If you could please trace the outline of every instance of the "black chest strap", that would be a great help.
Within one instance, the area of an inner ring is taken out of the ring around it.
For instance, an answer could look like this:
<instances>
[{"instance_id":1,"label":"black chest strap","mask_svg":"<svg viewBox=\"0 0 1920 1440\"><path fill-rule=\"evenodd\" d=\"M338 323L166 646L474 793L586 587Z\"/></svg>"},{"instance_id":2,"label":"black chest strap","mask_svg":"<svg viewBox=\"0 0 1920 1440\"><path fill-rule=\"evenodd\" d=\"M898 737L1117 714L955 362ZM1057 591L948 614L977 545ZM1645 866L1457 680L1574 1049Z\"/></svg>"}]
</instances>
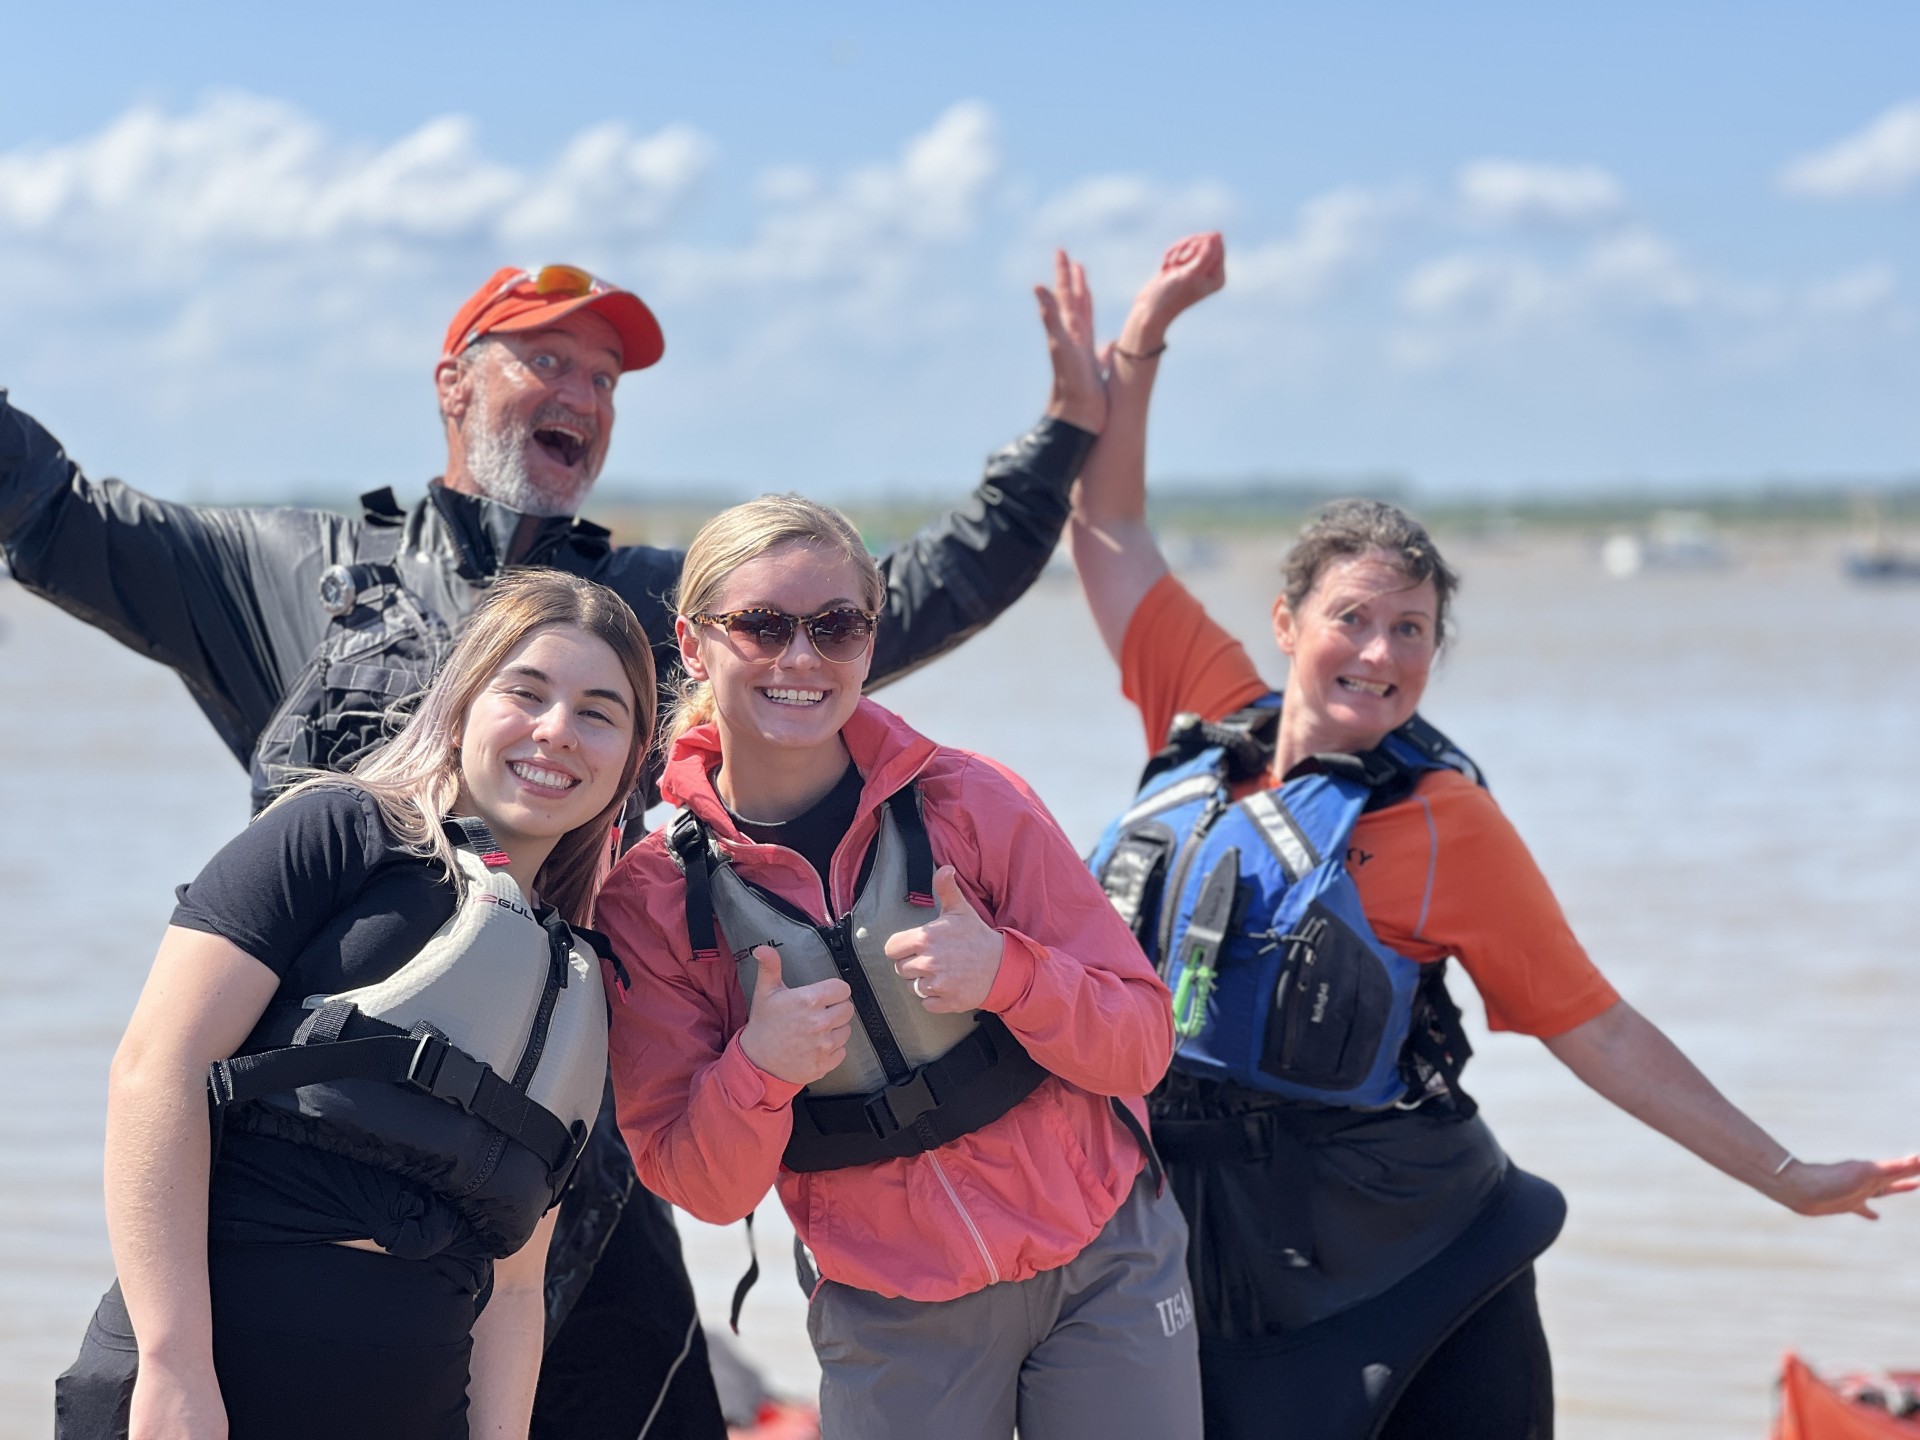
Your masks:
<instances>
[{"instance_id":1,"label":"black chest strap","mask_svg":"<svg viewBox=\"0 0 1920 1440\"><path fill-rule=\"evenodd\" d=\"M357 1080L402 1084L458 1107L531 1150L557 1175L570 1165L586 1139L586 1127L577 1123L571 1128L522 1090L423 1022L408 1030L357 1012L328 1018L340 1037L213 1062L208 1073L209 1098L217 1126L221 1113L234 1105L307 1086Z\"/></svg>"}]
</instances>

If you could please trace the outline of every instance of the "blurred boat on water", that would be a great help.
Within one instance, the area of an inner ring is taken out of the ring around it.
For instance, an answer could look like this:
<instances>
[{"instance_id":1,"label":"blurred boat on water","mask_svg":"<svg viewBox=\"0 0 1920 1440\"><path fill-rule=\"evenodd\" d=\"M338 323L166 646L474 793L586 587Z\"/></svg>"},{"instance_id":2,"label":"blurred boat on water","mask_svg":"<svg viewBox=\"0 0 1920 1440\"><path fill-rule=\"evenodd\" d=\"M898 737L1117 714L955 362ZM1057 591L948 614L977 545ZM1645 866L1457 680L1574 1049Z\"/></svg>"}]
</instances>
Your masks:
<instances>
[{"instance_id":1,"label":"blurred boat on water","mask_svg":"<svg viewBox=\"0 0 1920 1440\"><path fill-rule=\"evenodd\" d=\"M1889 532L1878 495L1857 495L1853 505L1856 537L1843 556L1843 571L1850 579L1870 583L1905 582L1920 581L1920 550L1903 544Z\"/></svg>"},{"instance_id":2,"label":"blurred boat on water","mask_svg":"<svg viewBox=\"0 0 1920 1440\"><path fill-rule=\"evenodd\" d=\"M1920 551L1907 550L1885 543L1851 547L1844 556L1843 567L1849 578L1868 583L1901 582L1920 582Z\"/></svg>"},{"instance_id":3,"label":"blurred boat on water","mask_svg":"<svg viewBox=\"0 0 1920 1440\"><path fill-rule=\"evenodd\" d=\"M1657 510L1644 528L1614 530L1601 545L1600 558L1604 571L1616 579L1628 578L1648 570L1700 570L1721 568L1731 562L1731 551L1704 512L1692 510Z\"/></svg>"}]
</instances>

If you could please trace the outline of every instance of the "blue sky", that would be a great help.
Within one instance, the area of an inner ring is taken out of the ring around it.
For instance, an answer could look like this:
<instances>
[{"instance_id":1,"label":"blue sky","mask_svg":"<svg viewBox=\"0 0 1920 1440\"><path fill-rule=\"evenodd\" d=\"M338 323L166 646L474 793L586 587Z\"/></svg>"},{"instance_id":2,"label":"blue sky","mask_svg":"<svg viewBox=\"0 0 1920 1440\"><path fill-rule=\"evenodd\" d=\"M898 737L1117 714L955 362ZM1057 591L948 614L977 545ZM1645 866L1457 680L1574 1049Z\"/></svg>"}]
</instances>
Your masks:
<instances>
[{"instance_id":1,"label":"blue sky","mask_svg":"<svg viewBox=\"0 0 1920 1440\"><path fill-rule=\"evenodd\" d=\"M80 4L10 14L0 145L0 384L56 428L82 463L168 495L256 498L420 485L439 457L428 374L447 315L496 264L574 259L631 285L656 305L669 339L666 362L625 382L608 486L798 487L835 497L951 486L1035 413L1045 365L1026 289L1062 242L1086 256L1108 328L1164 243L1196 227L1227 232L1230 288L1176 329L1156 416L1152 463L1158 478L1396 471L1429 493L1692 483L1760 476L1889 476L1920 471L1920 16L1913 4L1747 4L1219 6L1188 16L1149 6L604 6L333 4L306 17L258 6Z\"/></svg>"}]
</instances>

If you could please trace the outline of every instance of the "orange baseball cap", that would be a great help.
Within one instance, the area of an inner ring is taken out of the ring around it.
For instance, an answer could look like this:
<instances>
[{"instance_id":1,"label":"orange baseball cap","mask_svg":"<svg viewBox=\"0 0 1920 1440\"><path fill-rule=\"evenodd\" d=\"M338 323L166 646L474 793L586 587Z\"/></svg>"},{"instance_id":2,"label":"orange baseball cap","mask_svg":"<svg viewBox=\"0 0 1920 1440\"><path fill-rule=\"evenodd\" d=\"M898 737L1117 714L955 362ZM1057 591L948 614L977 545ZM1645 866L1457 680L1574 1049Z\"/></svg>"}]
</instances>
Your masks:
<instances>
[{"instance_id":1,"label":"orange baseball cap","mask_svg":"<svg viewBox=\"0 0 1920 1440\"><path fill-rule=\"evenodd\" d=\"M454 358L484 334L540 329L582 309L591 309L614 328L622 344L622 371L643 369L656 363L664 353L664 338L656 318L640 298L572 265L549 265L533 271L510 267L499 270L460 307L447 330L441 359Z\"/></svg>"}]
</instances>

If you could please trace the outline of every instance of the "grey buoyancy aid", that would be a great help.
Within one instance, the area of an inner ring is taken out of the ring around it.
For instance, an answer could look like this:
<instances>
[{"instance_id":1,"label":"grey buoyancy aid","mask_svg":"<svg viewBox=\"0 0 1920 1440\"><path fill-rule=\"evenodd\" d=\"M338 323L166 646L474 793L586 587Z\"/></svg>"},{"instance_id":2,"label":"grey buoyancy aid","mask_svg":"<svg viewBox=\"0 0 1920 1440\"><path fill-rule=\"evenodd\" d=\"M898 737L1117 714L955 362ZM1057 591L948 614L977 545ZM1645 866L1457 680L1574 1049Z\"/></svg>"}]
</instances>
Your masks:
<instances>
[{"instance_id":1,"label":"grey buoyancy aid","mask_svg":"<svg viewBox=\"0 0 1920 1440\"><path fill-rule=\"evenodd\" d=\"M561 1192L600 1105L607 1065L607 1002L595 945L554 914L540 921L506 870L507 859L480 821L461 819L447 823L463 884L455 913L411 959L378 983L283 1004L255 1032L257 1048L210 1066L208 1084L217 1132L231 1108L250 1101L270 1111L260 1129L372 1164L432 1188L459 1211L493 1255L508 1255L521 1246Z\"/></svg>"},{"instance_id":2,"label":"grey buoyancy aid","mask_svg":"<svg viewBox=\"0 0 1920 1440\"><path fill-rule=\"evenodd\" d=\"M750 1004L758 975L755 947L773 944L781 954L783 983L794 988L837 976L848 982L858 1020L842 1063L794 1099L792 1135L782 1161L796 1172L843 1168L935 1149L1004 1115L1036 1088L1048 1072L1031 1058L999 1017L986 1012L931 1014L883 953L894 933L925 924L939 914L932 891L933 857L914 785L889 796L853 908L823 927L791 904L742 877L706 825L685 807L668 823L668 846L686 878L687 920L696 959L719 960L718 920Z\"/></svg>"},{"instance_id":3,"label":"grey buoyancy aid","mask_svg":"<svg viewBox=\"0 0 1920 1440\"><path fill-rule=\"evenodd\" d=\"M1410 1089L1444 1088L1470 1113L1457 1076L1470 1051L1443 983L1444 964L1422 965L1386 947L1367 922L1346 865L1349 835L1363 810L1406 796L1424 771L1451 767L1479 781L1479 771L1444 736L1417 716L1364 755L1317 755L1296 768L1281 786L1231 800L1232 783L1264 772L1277 728L1279 696L1270 696L1215 726L1179 716L1164 750L1150 762L1135 803L1106 831L1089 863L1173 992L1177 1043L1173 1067L1183 1073L1322 1104L1368 1109L1402 1103Z\"/></svg>"}]
</instances>

